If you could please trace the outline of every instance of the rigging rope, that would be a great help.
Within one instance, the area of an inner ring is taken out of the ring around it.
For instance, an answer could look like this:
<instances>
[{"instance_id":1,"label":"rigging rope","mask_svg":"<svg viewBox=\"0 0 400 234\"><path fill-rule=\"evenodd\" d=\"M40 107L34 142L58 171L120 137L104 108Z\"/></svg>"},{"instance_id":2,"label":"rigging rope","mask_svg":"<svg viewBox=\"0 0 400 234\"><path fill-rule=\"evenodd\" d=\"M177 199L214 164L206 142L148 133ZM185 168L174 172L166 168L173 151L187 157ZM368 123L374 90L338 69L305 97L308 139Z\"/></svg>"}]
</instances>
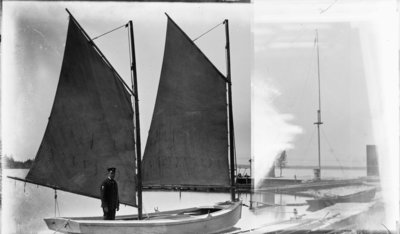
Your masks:
<instances>
[{"instance_id":1,"label":"rigging rope","mask_svg":"<svg viewBox=\"0 0 400 234\"><path fill-rule=\"evenodd\" d=\"M125 24L109 31L98 36L93 38L92 40L91 38L91 41L95 41L94 40L99 38L103 36L119 29L123 27L127 27L128 24Z\"/></svg>"},{"instance_id":2,"label":"rigging rope","mask_svg":"<svg viewBox=\"0 0 400 234\"><path fill-rule=\"evenodd\" d=\"M306 155L306 152L307 154L310 148L311 143L314 137L316 130L316 128L312 133L311 137L310 138L306 148L304 149L307 150L303 153Z\"/></svg>"},{"instance_id":3,"label":"rigging rope","mask_svg":"<svg viewBox=\"0 0 400 234\"><path fill-rule=\"evenodd\" d=\"M193 42L197 40L203 36L216 28L224 23L225 22L222 22L218 24L209 30L199 36L193 40Z\"/></svg>"},{"instance_id":4,"label":"rigging rope","mask_svg":"<svg viewBox=\"0 0 400 234\"><path fill-rule=\"evenodd\" d=\"M329 147L329 148L332 153L332 154L335 158L338 163L341 170L344 175L345 173L342 166L340 162L336 156L333 152L333 149L328 140L327 136L326 136L324 131L322 128L322 133Z\"/></svg>"},{"instance_id":5,"label":"rigging rope","mask_svg":"<svg viewBox=\"0 0 400 234\"><path fill-rule=\"evenodd\" d=\"M301 91L297 98L296 97L291 105L293 108L301 106L304 102L304 97L307 93L307 91L306 89L309 83L311 75L311 71L313 60L313 56L315 52L313 49L310 53L308 61L308 65L305 71L305 80L302 86L301 87Z\"/></svg>"}]
</instances>

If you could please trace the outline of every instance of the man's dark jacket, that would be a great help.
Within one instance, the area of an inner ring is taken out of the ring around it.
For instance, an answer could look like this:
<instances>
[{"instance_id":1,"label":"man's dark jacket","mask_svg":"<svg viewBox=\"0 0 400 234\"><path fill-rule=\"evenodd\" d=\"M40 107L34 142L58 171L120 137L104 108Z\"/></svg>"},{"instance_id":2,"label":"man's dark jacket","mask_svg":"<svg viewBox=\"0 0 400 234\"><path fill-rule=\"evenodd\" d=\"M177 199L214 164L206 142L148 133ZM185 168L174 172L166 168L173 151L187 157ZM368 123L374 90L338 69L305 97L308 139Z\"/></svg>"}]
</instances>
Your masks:
<instances>
[{"instance_id":1,"label":"man's dark jacket","mask_svg":"<svg viewBox=\"0 0 400 234\"><path fill-rule=\"evenodd\" d=\"M119 208L118 188L117 182L113 179L107 178L108 179L104 180L101 186L101 199L102 203L101 205L104 209L104 207L108 207L109 210L114 210L118 208Z\"/></svg>"}]
</instances>

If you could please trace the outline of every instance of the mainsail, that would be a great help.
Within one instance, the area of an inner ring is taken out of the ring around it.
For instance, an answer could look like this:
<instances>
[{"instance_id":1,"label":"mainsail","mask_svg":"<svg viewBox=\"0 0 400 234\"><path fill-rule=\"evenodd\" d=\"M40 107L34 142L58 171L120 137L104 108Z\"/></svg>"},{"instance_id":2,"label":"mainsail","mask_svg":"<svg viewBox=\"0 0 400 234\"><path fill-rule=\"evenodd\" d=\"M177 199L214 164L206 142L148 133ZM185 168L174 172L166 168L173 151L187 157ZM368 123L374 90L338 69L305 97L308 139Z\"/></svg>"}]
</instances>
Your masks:
<instances>
[{"instance_id":1,"label":"mainsail","mask_svg":"<svg viewBox=\"0 0 400 234\"><path fill-rule=\"evenodd\" d=\"M142 177L144 186L217 186L226 187L230 186L228 154L227 95L226 79L190 39L169 17L168 19L164 57L156 102L143 159Z\"/></svg>"},{"instance_id":2,"label":"mainsail","mask_svg":"<svg viewBox=\"0 0 400 234\"><path fill-rule=\"evenodd\" d=\"M119 186L120 203L136 206L135 189L135 159L133 111L129 94L113 69L106 63L74 20L70 18L64 55L57 91L45 133L33 165L26 178L27 181L91 197L100 198L100 184L106 177L106 168L113 166L117 168L117 179Z\"/></svg>"}]
</instances>

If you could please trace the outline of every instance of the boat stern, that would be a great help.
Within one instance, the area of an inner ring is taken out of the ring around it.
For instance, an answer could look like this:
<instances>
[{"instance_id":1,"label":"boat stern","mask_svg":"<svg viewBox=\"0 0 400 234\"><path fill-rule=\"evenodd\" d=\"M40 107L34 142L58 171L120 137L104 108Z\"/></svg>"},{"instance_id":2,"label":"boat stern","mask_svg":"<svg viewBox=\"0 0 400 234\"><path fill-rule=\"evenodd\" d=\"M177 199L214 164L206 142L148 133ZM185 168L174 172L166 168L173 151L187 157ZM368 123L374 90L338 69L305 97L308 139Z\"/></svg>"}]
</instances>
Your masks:
<instances>
[{"instance_id":1,"label":"boat stern","mask_svg":"<svg viewBox=\"0 0 400 234\"><path fill-rule=\"evenodd\" d=\"M220 216L218 219L219 225L215 226L214 231L210 231L210 233L225 233L225 232L233 230L234 227L241 218L242 214L242 201L234 201L236 202L229 201L225 201L227 202L220 203L216 205L216 207L220 207L224 209L225 214Z\"/></svg>"},{"instance_id":2,"label":"boat stern","mask_svg":"<svg viewBox=\"0 0 400 234\"><path fill-rule=\"evenodd\" d=\"M53 230L57 232L68 233L81 233L80 228L78 223L74 221L67 218L57 217L55 218L45 218L44 220L50 230Z\"/></svg>"}]
</instances>

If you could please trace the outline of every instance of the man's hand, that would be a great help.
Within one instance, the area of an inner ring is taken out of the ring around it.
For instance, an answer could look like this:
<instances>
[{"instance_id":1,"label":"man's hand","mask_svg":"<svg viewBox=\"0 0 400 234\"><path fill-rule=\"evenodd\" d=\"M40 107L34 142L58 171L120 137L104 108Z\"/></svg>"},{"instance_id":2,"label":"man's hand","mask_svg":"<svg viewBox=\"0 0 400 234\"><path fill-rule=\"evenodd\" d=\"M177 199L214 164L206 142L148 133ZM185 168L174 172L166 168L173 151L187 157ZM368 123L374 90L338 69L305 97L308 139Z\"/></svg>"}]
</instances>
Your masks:
<instances>
[{"instance_id":1,"label":"man's hand","mask_svg":"<svg viewBox=\"0 0 400 234\"><path fill-rule=\"evenodd\" d=\"M119 206L117 206L116 210L119 211Z\"/></svg>"},{"instance_id":2,"label":"man's hand","mask_svg":"<svg viewBox=\"0 0 400 234\"><path fill-rule=\"evenodd\" d=\"M104 212L108 212L108 207L106 206L107 207L103 207Z\"/></svg>"}]
</instances>

